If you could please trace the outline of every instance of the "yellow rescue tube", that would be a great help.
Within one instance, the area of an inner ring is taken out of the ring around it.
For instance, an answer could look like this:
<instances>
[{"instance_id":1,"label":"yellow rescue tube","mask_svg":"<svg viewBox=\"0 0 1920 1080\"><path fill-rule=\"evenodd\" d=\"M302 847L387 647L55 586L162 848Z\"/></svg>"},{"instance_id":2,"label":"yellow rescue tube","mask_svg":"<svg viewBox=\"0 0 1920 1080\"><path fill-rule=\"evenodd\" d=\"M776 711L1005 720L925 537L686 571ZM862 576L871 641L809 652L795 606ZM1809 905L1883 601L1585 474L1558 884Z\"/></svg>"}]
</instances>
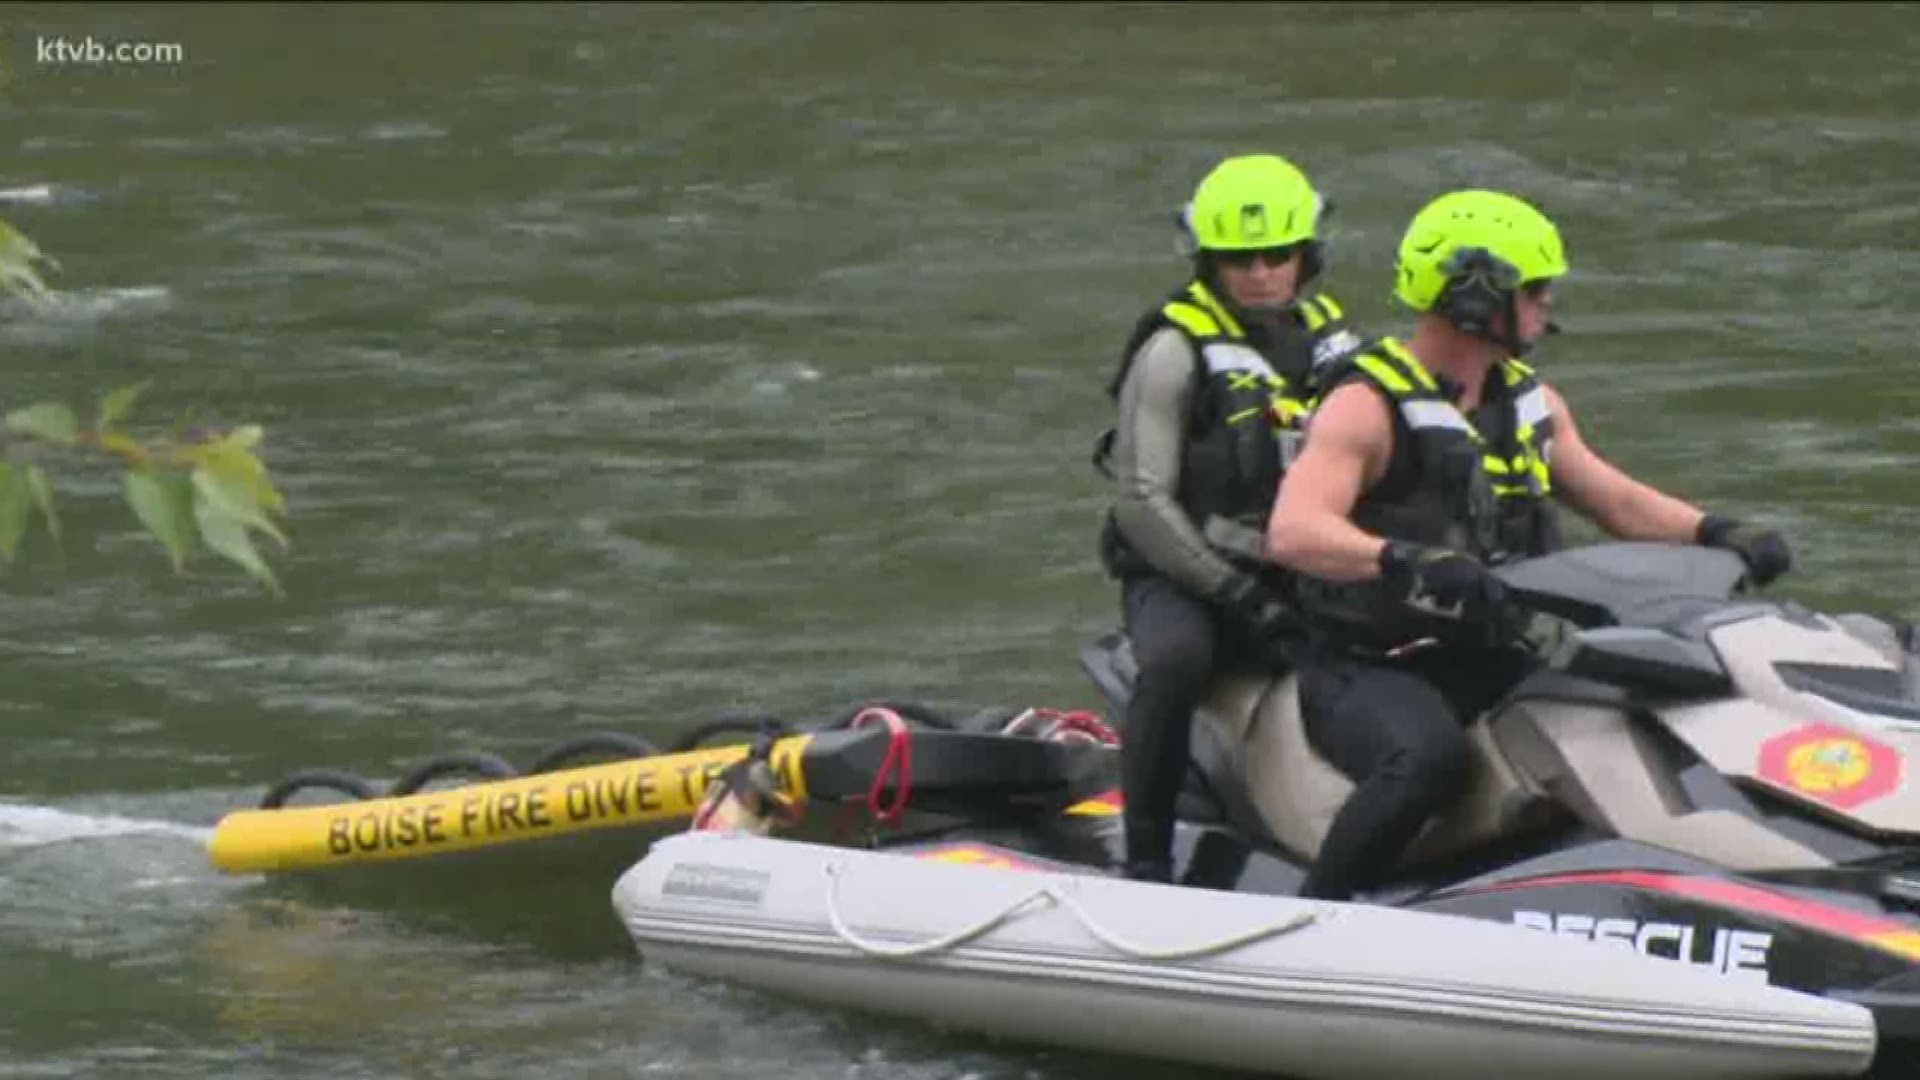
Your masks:
<instances>
[{"instance_id":1,"label":"yellow rescue tube","mask_svg":"<svg viewBox=\"0 0 1920 1080\"><path fill-rule=\"evenodd\" d=\"M208 845L212 865L231 874L334 868L354 864L422 857L607 828L690 821L712 780L751 750L742 744L608 763L395 797L322 805L238 811L221 818ZM799 801L807 797L801 757L815 736L799 734L775 742L769 763L785 794Z\"/></svg>"}]
</instances>

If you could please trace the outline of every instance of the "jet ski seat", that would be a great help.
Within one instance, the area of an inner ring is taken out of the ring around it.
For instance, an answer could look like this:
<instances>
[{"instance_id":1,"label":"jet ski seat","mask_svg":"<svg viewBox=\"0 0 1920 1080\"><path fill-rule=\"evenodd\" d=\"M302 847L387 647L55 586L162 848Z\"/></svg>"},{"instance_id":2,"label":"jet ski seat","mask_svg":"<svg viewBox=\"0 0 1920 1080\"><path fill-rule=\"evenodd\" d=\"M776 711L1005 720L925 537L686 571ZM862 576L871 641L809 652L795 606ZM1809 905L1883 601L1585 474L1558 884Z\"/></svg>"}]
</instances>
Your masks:
<instances>
[{"instance_id":1,"label":"jet ski seat","mask_svg":"<svg viewBox=\"0 0 1920 1080\"><path fill-rule=\"evenodd\" d=\"M1255 674L1222 678L1201 706L1199 718L1221 744L1238 749L1238 774L1245 778L1247 796L1270 836L1295 859L1311 860L1317 853L1334 818L1356 785L1317 753L1309 742L1298 703L1297 682L1292 675L1278 681ZM1467 728L1472 754L1467 792L1449 812L1430 823L1404 854L1400 863L1405 868L1454 857L1502 837L1536 828L1560 817L1547 793L1529 784L1511 763L1486 722L1477 720Z\"/></svg>"}]
</instances>

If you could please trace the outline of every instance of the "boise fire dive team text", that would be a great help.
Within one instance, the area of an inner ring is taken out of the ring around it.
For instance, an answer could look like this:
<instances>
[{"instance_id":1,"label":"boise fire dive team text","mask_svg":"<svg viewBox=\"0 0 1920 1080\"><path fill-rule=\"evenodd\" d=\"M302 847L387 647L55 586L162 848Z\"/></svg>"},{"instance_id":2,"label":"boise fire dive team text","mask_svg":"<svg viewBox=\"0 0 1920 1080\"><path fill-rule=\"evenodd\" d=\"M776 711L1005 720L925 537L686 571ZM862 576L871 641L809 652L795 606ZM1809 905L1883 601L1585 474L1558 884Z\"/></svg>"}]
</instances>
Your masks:
<instances>
[{"instance_id":1,"label":"boise fire dive team text","mask_svg":"<svg viewBox=\"0 0 1920 1080\"><path fill-rule=\"evenodd\" d=\"M504 838L604 824L651 822L692 816L712 781L742 755L738 749L728 748L487 784L460 792L431 793L333 814L326 820L326 850L341 857ZM784 791L792 794L804 791L800 774L800 745L777 747L769 762Z\"/></svg>"}]
</instances>

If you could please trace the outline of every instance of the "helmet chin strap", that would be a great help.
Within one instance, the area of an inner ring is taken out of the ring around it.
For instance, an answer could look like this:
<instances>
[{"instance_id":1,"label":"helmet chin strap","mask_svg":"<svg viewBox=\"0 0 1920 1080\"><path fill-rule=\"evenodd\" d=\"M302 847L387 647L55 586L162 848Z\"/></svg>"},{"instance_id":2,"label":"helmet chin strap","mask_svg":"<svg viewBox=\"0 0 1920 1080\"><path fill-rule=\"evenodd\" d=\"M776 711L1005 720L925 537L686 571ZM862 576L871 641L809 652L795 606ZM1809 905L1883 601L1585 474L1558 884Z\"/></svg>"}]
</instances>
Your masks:
<instances>
[{"instance_id":1,"label":"helmet chin strap","mask_svg":"<svg viewBox=\"0 0 1920 1080\"><path fill-rule=\"evenodd\" d=\"M1507 315L1508 331L1505 336L1506 340L1495 342L1510 351L1510 355L1515 359L1523 359L1537 347L1544 336L1559 333L1559 326L1548 320L1542 336L1531 339L1523 339L1517 333L1519 318L1517 293L1510 293L1507 305Z\"/></svg>"},{"instance_id":2,"label":"helmet chin strap","mask_svg":"<svg viewBox=\"0 0 1920 1080\"><path fill-rule=\"evenodd\" d=\"M1532 339L1520 339L1517 333L1519 320L1518 303L1518 292L1509 292L1506 305L1508 332L1503 339L1493 338L1495 344L1510 350L1511 357L1522 360L1537 347L1545 337L1559 334L1563 331L1559 324L1551 319L1547 320L1540 335Z\"/></svg>"},{"instance_id":3,"label":"helmet chin strap","mask_svg":"<svg viewBox=\"0 0 1920 1080\"><path fill-rule=\"evenodd\" d=\"M1538 341L1522 339L1508 333L1507 335L1488 335L1487 339L1504 352L1506 357L1517 359L1523 359L1537 347Z\"/></svg>"},{"instance_id":4,"label":"helmet chin strap","mask_svg":"<svg viewBox=\"0 0 1920 1080\"><path fill-rule=\"evenodd\" d=\"M1492 344L1514 359L1523 359L1539 345L1538 339L1528 340L1517 335L1518 317L1517 293L1508 291L1504 305L1507 328L1505 332L1496 331L1492 319L1485 320L1485 326L1471 329L1455 324L1461 330ZM1546 332L1550 334L1559 332L1558 326L1549 322Z\"/></svg>"},{"instance_id":5,"label":"helmet chin strap","mask_svg":"<svg viewBox=\"0 0 1920 1080\"><path fill-rule=\"evenodd\" d=\"M1520 338L1516 335L1510 333L1495 339L1495 344L1506 350L1509 356L1515 359L1523 359L1537 347L1539 341Z\"/></svg>"}]
</instances>

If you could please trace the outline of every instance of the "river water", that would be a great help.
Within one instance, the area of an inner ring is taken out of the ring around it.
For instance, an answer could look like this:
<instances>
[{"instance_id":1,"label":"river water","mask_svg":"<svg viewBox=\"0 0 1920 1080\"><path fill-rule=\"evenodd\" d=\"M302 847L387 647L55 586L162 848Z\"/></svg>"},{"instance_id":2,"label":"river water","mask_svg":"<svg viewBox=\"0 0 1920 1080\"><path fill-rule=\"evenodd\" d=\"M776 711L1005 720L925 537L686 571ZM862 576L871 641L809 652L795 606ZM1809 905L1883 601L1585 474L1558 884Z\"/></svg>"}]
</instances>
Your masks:
<instances>
[{"instance_id":1,"label":"river water","mask_svg":"<svg viewBox=\"0 0 1920 1080\"><path fill-rule=\"evenodd\" d=\"M177 578L119 500L116 477L87 459L51 460L67 535L60 556L39 536L5 576L7 684L0 719L0 1077L642 1076L1059 1080L1185 1075L1155 1066L1013 1047L779 1002L648 968L617 934L602 881L483 881L450 893L348 898L212 870L202 846L209 827L291 768L328 764L386 778L439 749L488 748L519 761L572 731L617 728L665 739L728 707L818 718L867 696L1090 707L1074 651L1118 617L1092 554L1105 492L1086 455L1109 415L1102 388L1133 318L1182 277L1168 215L1219 155L1264 149L1292 155L1339 204L1329 289L1372 330L1405 330L1388 297L1391 248L1414 209L1447 187L1499 186L1534 198L1561 222L1576 272L1562 292L1562 334L1538 358L1600 451L1654 484L1787 531L1800 566L1777 590L1822 606L1920 615L1920 402L1909 315L1920 268L1920 9L1893 5L647 6L14 6L0 13L0 212L61 260L53 306L0 319L5 407L152 380L135 418L164 426L184 412L266 426L265 455L292 508L282 601L206 558ZM177 45L178 63L58 63L40 40Z\"/></svg>"}]
</instances>

